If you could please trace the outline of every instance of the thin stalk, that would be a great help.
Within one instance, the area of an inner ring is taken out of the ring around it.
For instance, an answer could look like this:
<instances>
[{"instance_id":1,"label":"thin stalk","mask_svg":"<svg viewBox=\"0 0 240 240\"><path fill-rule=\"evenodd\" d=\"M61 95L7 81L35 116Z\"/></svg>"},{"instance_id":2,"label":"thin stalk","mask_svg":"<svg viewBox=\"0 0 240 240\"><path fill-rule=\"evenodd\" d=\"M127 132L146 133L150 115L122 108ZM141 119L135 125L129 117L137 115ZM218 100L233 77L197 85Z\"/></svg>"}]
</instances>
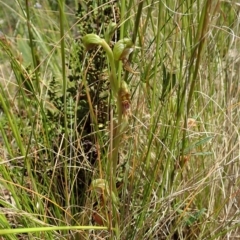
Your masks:
<instances>
[{"instance_id":1,"label":"thin stalk","mask_svg":"<svg viewBox=\"0 0 240 240\"><path fill-rule=\"evenodd\" d=\"M116 183L116 174L118 158L118 154L121 136L121 132L122 112L122 107L121 102L118 96L118 90L121 84L119 79L117 79L115 64L113 53L111 49L107 43L103 40L101 45L104 49L108 57L108 59L110 63L111 69L110 80L110 84L113 95L113 96L117 97L117 107L118 121L118 125L116 131L116 136L113 136L112 147L112 151L109 156L110 166L109 170L110 170L109 176L110 178L110 191L114 191L112 192L117 196L118 196L117 192ZM115 221L115 226L117 239L119 239L120 232L119 231L119 220L117 206L113 206L113 213Z\"/></svg>"},{"instance_id":2,"label":"thin stalk","mask_svg":"<svg viewBox=\"0 0 240 240\"><path fill-rule=\"evenodd\" d=\"M116 69L115 66L115 62L112 50L111 49L107 43L103 38L100 44L102 46L106 53L107 54L111 69L110 80L110 86L114 97L116 97L118 92L118 88L120 87L120 83L117 77Z\"/></svg>"},{"instance_id":3,"label":"thin stalk","mask_svg":"<svg viewBox=\"0 0 240 240\"><path fill-rule=\"evenodd\" d=\"M39 70L36 57L36 48L34 42L33 36L31 23L30 20L30 15L29 8L30 4L28 0L26 0L26 10L27 16L26 14L27 20L27 25L29 38L29 42L31 50L31 52L34 68L35 69L34 74L36 79L35 83L36 82L37 93L40 94L40 91ZM35 92L36 94L36 91Z\"/></svg>"},{"instance_id":4,"label":"thin stalk","mask_svg":"<svg viewBox=\"0 0 240 240\"><path fill-rule=\"evenodd\" d=\"M137 37L139 26L140 20L142 13L143 5L143 1L141 1L138 6L138 9L136 17L135 22L132 38L132 43L135 44ZM127 70L125 73L124 80L127 82L128 77L129 73ZM129 56L129 57L128 61L130 62L132 61L133 53L133 51Z\"/></svg>"},{"instance_id":5,"label":"thin stalk","mask_svg":"<svg viewBox=\"0 0 240 240\"><path fill-rule=\"evenodd\" d=\"M153 116L156 109L155 110L156 96L157 87L158 77L158 67L160 60L160 46L161 36L160 32L157 32L156 41L156 48L157 50L155 56L154 70L153 83L153 91L151 101L151 116ZM158 24L157 28L160 29L161 29L161 22L162 10L161 12L162 7L162 3L163 2L159 1L159 4L158 9L159 7L158 16ZM149 158L149 156L146 160L146 168L148 169L150 165ZM151 126L154 126L154 118L151 118ZM153 128L151 128L151 132L154 132Z\"/></svg>"},{"instance_id":6,"label":"thin stalk","mask_svg":"<svg viewBox=\"0 0 240 240\"><path fill-rule=\"evenodd\" d=\"M64 143L64 153L65 159L68 159L68 128L67 109L67 85L65 67L66 66L65 59L65 47L64 28L65 16L65 12L64 8L65 2L64 0L60 1L59 0L59 5L60 25L60 35L61 43L60 41L61 49L61 53L62 73L63 88L64 108L64 126L65 130ZM65 183L65 198L68 205L69 202L69 195L68 182ZM65 164L64 169L64 175L65 181L69 180L68 179L68 172L67 161L64 161Z\"/></svg>"},{"instance_id":7,"label":"thin stalk","mask_svg":"<svg viewBox=\"0 0 240 240\"><path fill-rule=\"evenodd\" d=\"M44 232L49 231L66 230L107 230L107 227L91 226L59 226L55 227L44 227L26 228L6 229L4 229L0 230L0 235L14 234L23 233L29 233ZM114 230L116 229L111 229Z\"/></svg>"},{"instance_id":8,"label":"thin stalk","mask_svg":"<svg viewBox=\"0 0 240 240\"><path fill-rule=\"evenodd\" d=\"M125 0L121 0L121 22L124 22L124 18L125 14L126 4ZM123 39L124 37L124 24L121 24L120 31L120 39Z\"/></svg>"}]
</instances>

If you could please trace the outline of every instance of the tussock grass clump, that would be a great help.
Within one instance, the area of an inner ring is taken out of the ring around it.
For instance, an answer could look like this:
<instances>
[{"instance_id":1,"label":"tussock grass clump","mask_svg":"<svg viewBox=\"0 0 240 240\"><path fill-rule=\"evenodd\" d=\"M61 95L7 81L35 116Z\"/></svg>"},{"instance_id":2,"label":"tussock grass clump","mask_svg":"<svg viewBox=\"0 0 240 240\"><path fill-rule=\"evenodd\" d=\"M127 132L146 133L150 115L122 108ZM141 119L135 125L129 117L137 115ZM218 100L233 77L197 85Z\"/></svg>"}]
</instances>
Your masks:
<instances>
[{"instance_id":1,"label":"tussock grass clump","mask_svg":"<svg viewBox=\"0 0 240 240\"><path fill-rule=\"evenodd\" d=\"M238 4L230 1L147 1L87 1L73 4L69 2L55 4L51 1L35 4L26 2L8 3L0 1L0 48L0 98L1 114L0 121L1 141L0 188L1 226L0 235L4 235L4 239L90 239L102 238L109 239L235 239L239 234L239 189L239 129L238 125L239 107L239 49ZM12 28L5 28L6 23Z\"/></svg>"}]
</instances>

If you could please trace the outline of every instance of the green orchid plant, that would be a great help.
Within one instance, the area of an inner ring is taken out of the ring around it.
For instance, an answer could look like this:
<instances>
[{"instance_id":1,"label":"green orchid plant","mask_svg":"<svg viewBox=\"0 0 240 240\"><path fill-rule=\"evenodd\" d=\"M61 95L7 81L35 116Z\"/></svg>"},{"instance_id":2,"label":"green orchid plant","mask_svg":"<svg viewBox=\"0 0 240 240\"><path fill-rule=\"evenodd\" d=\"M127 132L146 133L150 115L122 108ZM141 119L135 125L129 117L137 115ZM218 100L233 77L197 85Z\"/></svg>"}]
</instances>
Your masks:
<instances>
[{"instance_id":1,"label":"green orchid plant","mask_svg":"<svg viewBox=\"0 0 240 240\"><path fill-rule=\"evenodd\" d=\"M128 86L126 82L117 77L117 72L119 69L119 64L122 60L123 63L127 61L128 56L134 49L134 45L130 39L126 38L118 41L114 46L113 51L110 47L108 43L110 38L104 39L95 34L86 34L82 39L84 45L87 51L96 47L102 47L106 53L110 66L110 71L109 75L110 87L111 92L117 107L116 110L117 121L116 128L112 137L112 150L110 154L109 152L109 157L108 161L109 165L108 170L109 168L108 176L110 176L110 181L109 188L112 193L108 196L114 196L112 202L114 206L113 211L115 208L115 219L119 219L118 213L117 211L118 207L116 206L120 202L116 199L118 195L116 187L116 171L117 167L119 146L121 141L122 134L124 130L128 124L128 119L131 114L130 93ZM107 182L104 180L100 181L98 178L98 182ZM93 180L93 182L96 186L96 180ZM117 229L117 224L115 224Z\"/></svg>"}]
</instances>

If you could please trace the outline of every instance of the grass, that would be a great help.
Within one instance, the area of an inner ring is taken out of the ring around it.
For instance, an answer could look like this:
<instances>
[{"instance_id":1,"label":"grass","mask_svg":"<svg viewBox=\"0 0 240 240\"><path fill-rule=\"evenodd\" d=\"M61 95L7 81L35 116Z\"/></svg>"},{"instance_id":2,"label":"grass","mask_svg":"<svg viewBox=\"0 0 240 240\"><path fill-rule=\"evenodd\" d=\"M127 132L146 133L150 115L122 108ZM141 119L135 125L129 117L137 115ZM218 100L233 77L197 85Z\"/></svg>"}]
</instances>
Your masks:
<instances>
[{"instance_id":1,"label":"grass","mask_svg":"<svg viewBox=\"0 0 240 240\"><path fill-rule=\"evenodd\" d=\"M85 56L83 62L73 62L79 69L79 90L76 97L71 95L69 90L75 85L68 77L73 70L65 67L84 45L74 40L83 37L78 27L84 20L75 16L77 3L52 5L52 1L45 1L40 9L21 1L16 3L0 1L1 38L0 69L0 99L2 114L0 119L1 147L0 181L1 185L0 204L1 208L0 223L0 234L6 239L121 239L236 239L239 234L239 129L238 125L239 105L239 50L238 3L226 1L141 1L123 1L119 2L120 21L118 25L120 38L130 37L137 47L129 57L130 71L126 71L123 63L109 59L106 79L112 83L110 89L112 95L109 105L109 128L99 128L92 90L87 81L88 73L92 59ZM131 117L124 118L122 106L123 100L119 94L122 79L126 82L127 91L131 93ZM90 135L84 132L87 119L84 114L78 123L78 113L82 111L81 103L89 109L92 122ZM93 147L98 154L96 162L92 163L83 143L88 138L94 139ZM94 15L98 8L95 4L88 16ZM84 103L81 97L83 93L88 95ZM102 37L104 30L94 33ZM84 176L84 184L78 179ZM95 49L93 55L101 50ZM107 56L103 50L102 55Z\"/></svg>"}]
</instances>

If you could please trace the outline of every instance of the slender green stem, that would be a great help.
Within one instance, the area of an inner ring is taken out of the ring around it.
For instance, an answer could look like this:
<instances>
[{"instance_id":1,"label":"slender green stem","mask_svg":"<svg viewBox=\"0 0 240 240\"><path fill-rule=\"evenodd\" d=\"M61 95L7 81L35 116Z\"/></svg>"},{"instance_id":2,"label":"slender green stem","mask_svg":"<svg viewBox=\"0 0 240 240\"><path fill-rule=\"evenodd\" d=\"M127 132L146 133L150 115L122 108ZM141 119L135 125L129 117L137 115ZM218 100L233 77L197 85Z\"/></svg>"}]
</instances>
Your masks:
<instances>
[{"instance_id":1,"label":"slender green stem","mask_svg":"<svg viewBox=\"0 0 240 240\"><path fill-rule=\"evenodd\" d=\"M116 97L118 92L119 85L116 72L115 63L115 62L112 50L111 49L107 43L104 39L102 39L101 44L101 45L105 51L108 57L111 68L111 75L109 80L110 80L111 89L114 97Z\"/></svg>"},{"instance_id":2,"label":"slender green stem","mask_svg":"<svg viewBox=\"0 0 240 240\"><path fill-rule=\"evenodd\" d=\"M132 38L132 43L135 44L137 37L137 35L139 27L140 20L142 13L143 5L143 1L141 1L138 6L138 9L135 21L133 33ZM129 73L130 72L126 71L124 76L124 80L127 82L128 77ZM129 57L128 61L130 62L132 61L133 53L133 51L129 56Z\"/></svg>"},{"instance_id":3,"label":"slender green stem","mask_svg":"<svg viewBox=\"0 0 240 240\"><path fill-rule=\"evenodd\" d=\"M26 0L26 6L27 20L27 24L28 30L29 40L31 51L32 58L35 71L34 74L35 74L36 82L37 93L40 94L40 90L39 75L39 68L37 66L36 51L36 47L33 40L34 40L33 37L32 28L30 20L30 16L29 5L30 5L28 0Z\"/></svg>"},{"instance_id":4,"label":"slender green stem","mask_svg":"<svg viewBox=\"0 0 240 240\"><path fill-rule=\"evenodd\" d=\"M64 108L64 129L65 134L64 139L64 155L67 159L69 158L68 153L68 127L67 108L67 84L65 66L66 66L65 59L65 43L64 30L65 14L64 3L66 1L62 0L64 1L59 1L59 5L60 23L60 28L61 48L61 53L62 73L63 88ZM69 195L68 176L68 172L67 161L64 161L65 164L64 169L64 177L66 182L65 185L65 198L68 205L69 202Z\"/></svg>"},{"instance_id":5,"label":"slender green stem","mask_svg":"<svg viewBox=\"0 0 240 240\"><path fill-rule=\"evenodd\" d=\"M0 235L14 234L21 233L26 233L43 232L49 231L66 230L107 230L107 228L106 227L90 226L56 226L58 227L52 226L54 227L44 227L26 228L8 229L4 229L0 230ZM114 230L116 229L111 229Z\"/></svg>"},{"instance_id":6,"label":"slender green stem","mask_svg":"<svg viewBox=\"0 0 240 240\"><path fill-rule=\"evenodd\" d=\"M116 174L118 158L118 154L121 137L122 108L121 104L121 100L119 97L119 91L121 84L121 79L118 79L117 77L115 61L113 52L106 41L98 36L94 34L89 34L83 37L83 41L87 49L92 47L94 45L99 45L103 48L107 55L111 69L109 76L110 85L113 97L116 99L117 103L118 124L116 128L116 134L112 135L113 139L112 140L112 151L109 155L108 174L109 179L110 177L110 191L112 191L117 198L118 195L116 185ZM119 229L119 225L118 206L116 206L116 202L113 202L112 207L113 205L113 213L114 219L113 224L116 230L115 232L118 239L120 235ZM86 81L85 84L86 86Z\"/></svg>"},{"instance_id":7,"label":"slender green stem","mask_svg":"<svg viewBox=\"0 0 240 240\"><path fill-rule=\"evenodd\" d=\"M68 120L67 119L67 113L66 115L67 109L67 97L66 93L67 87L66 75L65 66L66 66L65 59L65 48L64 29L64 21L65 17L64 12L64 4L61 0L59 3L60 22L60 29L61 47L61 53L62 71L63 90L64 102L64 117L65 135L65 140L66 138L65 145L66 148L65 151L67 150L67 140L68 136L67 125Z\"/></svg>"},{"instance_id":8,"label":"slender green stem","mask_svg":"<svg viewBox=\"0 0 240 240\"><path fill-rule=\"evenodd\" d=\"M110 188L116 196L118 195L116 187L116 172L118 159L118 155L119 147L121 136L121 132L122 112L121 103L119 98L118 95L118 90L120 86L120 82L117 78L114 58L113 53L111 49L107 43L103 39L101 45L103 47L108 57L110 64L111 68L110 81L111 89L113 94L117 99L117 107L118 121L118 125L116 129L116 136L113 136L113 149L109 159L110 163L110 171L109 176L111 177L111 181ZM118 207L113 205L113 212L117 239L119 239L119 226Z\"/></svg>"}]
</instances>

